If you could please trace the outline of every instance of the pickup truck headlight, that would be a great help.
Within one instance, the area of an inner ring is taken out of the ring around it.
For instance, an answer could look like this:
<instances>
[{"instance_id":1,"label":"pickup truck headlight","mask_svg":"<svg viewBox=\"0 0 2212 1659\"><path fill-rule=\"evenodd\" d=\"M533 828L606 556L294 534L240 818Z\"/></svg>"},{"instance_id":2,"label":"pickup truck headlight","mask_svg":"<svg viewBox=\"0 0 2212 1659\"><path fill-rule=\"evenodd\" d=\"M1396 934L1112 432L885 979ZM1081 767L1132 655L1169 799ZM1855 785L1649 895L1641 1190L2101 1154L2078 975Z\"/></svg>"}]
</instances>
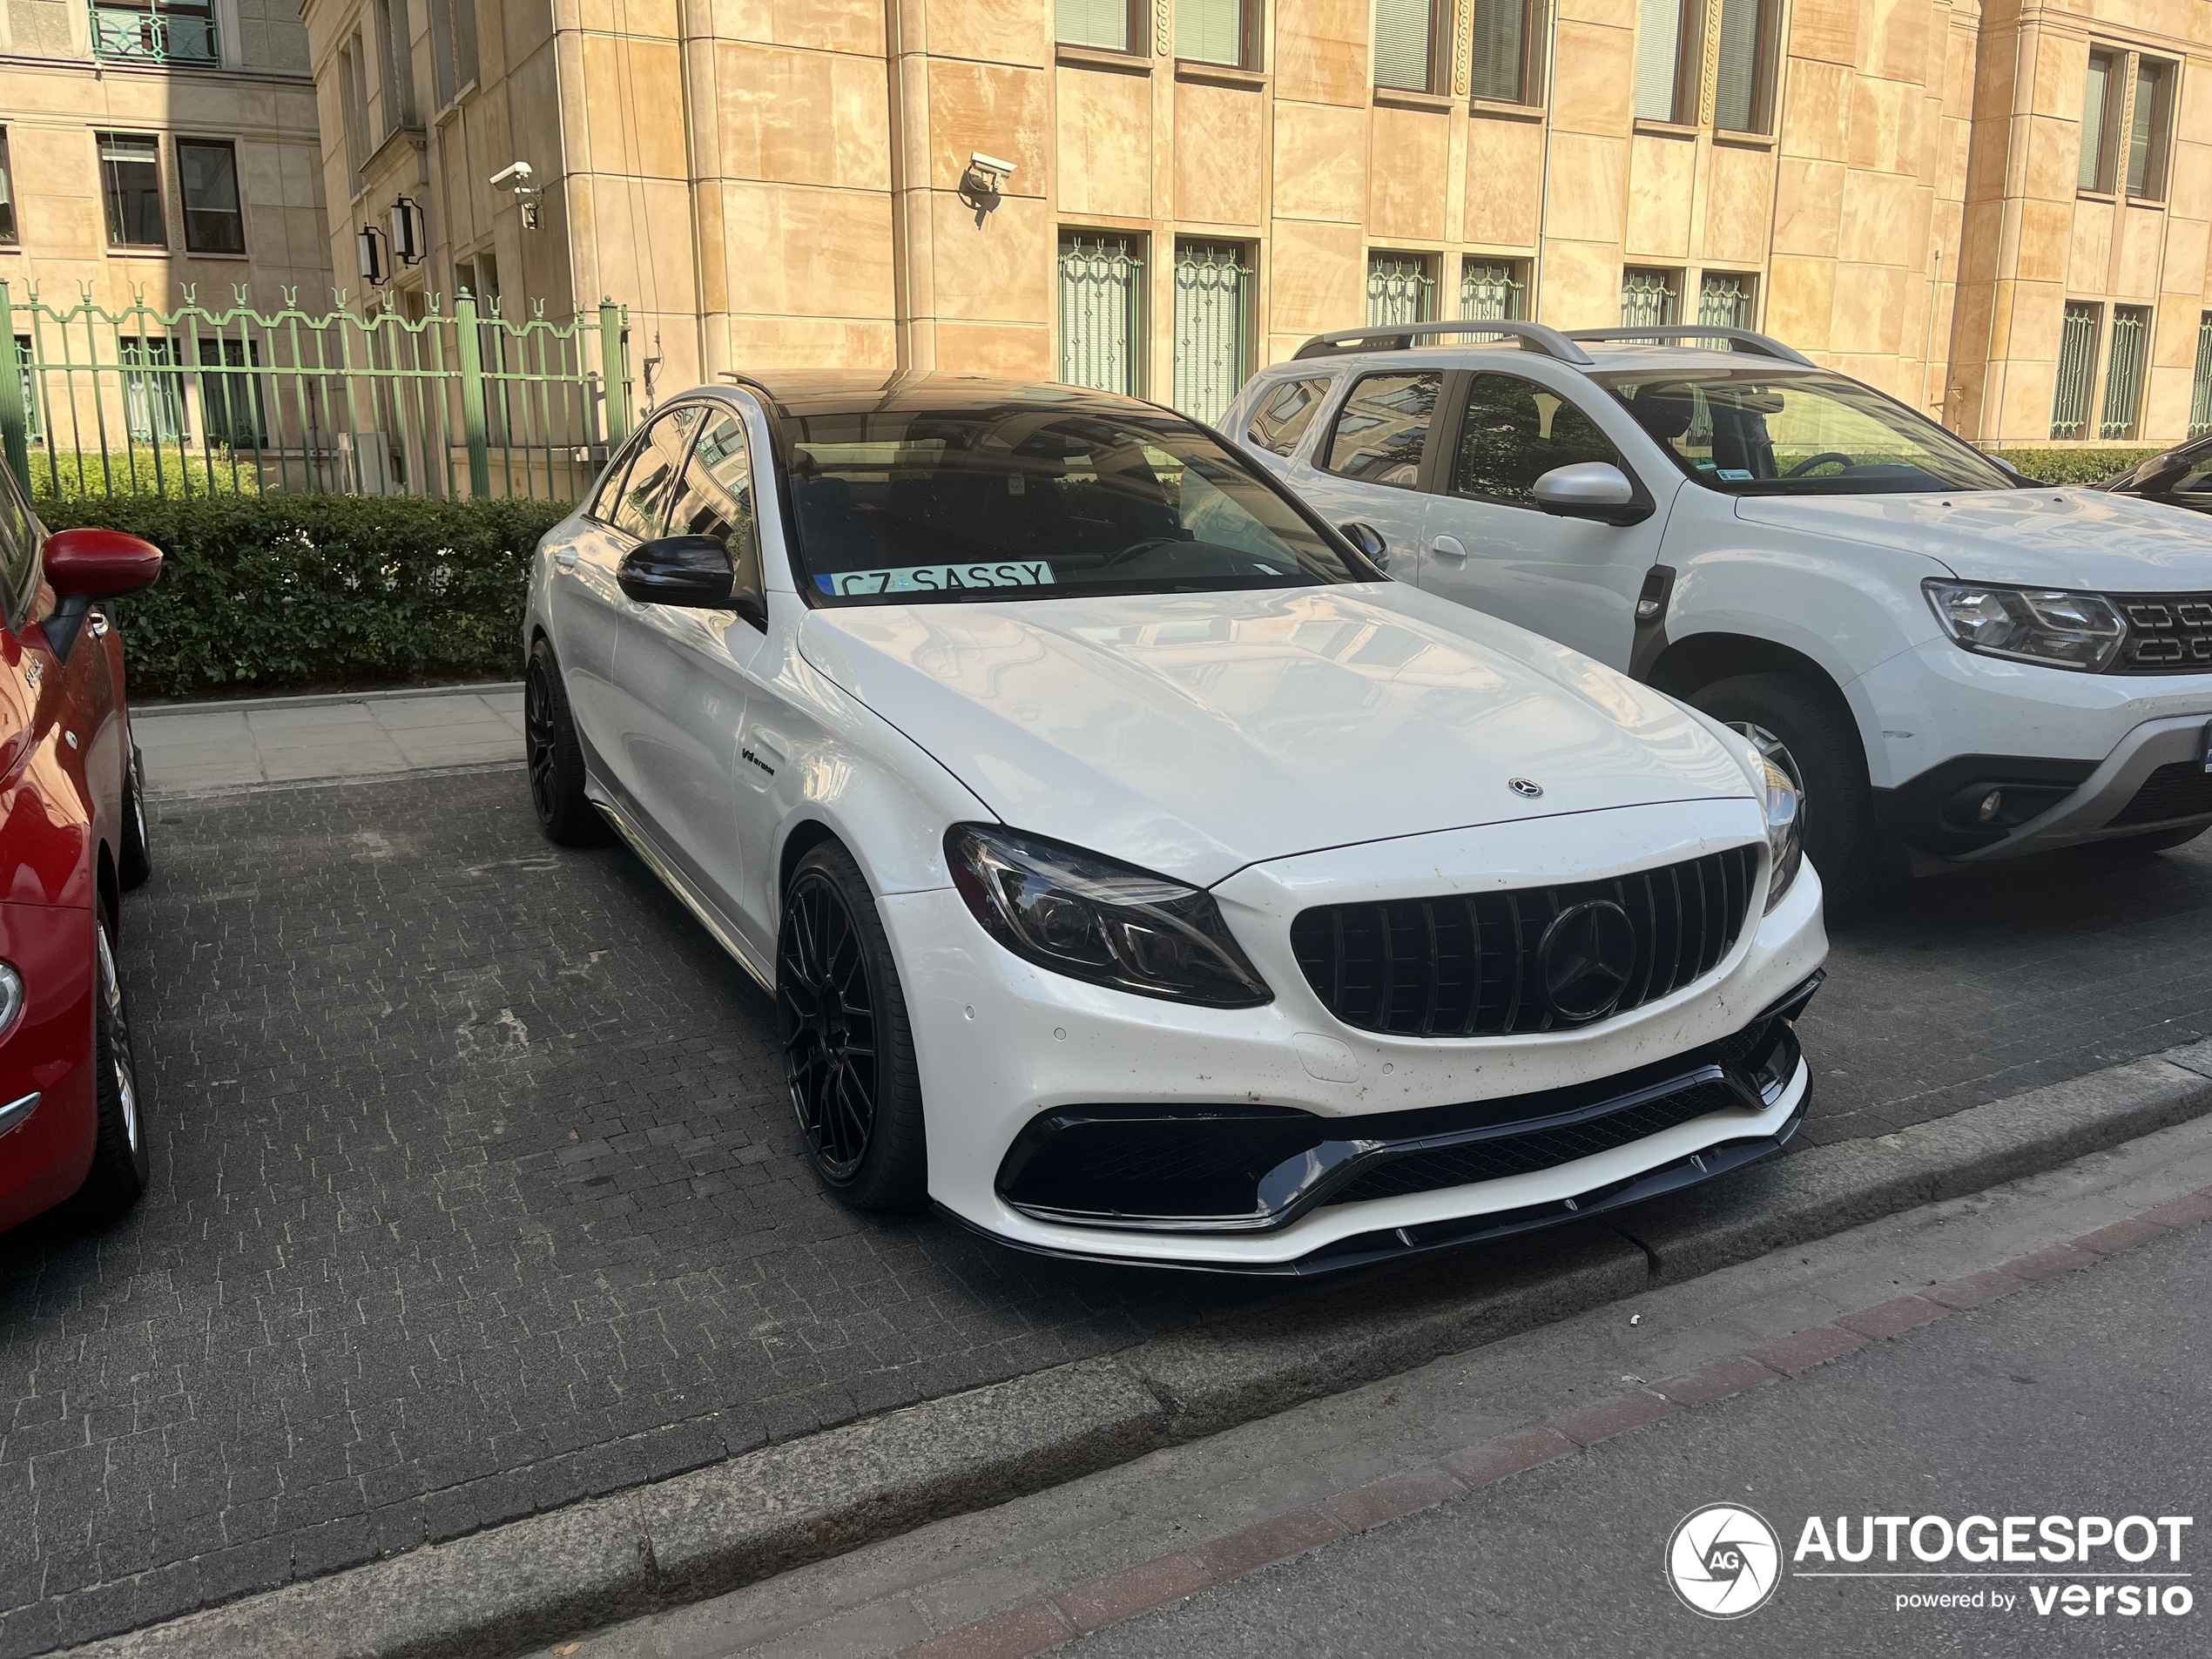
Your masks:
<instances>
[{"instance_id":1,"label":"pickup truck headlight","mask_svg":"<svg viewBox=\"0 0 2212 1659\"><path fill-rule=\"evenodd\" d=\"M1271 993L1238 946L1210 893L1075 848L995 826L963 824L948 833L946 846L954 883L978 921L1008 951L1052 971L1134 994L1224 1008L1248 1008L1271 1001Z\"/></svg>"},{"instance_id":2,"label":"pickup truck headlight","mask_svg":"<svg viewBox=\"0 0 2212 1659\"><path fill-rule=\"evenodd\" d=\"M1764 805L1771 876L1764 910L1770 913L1795 882L1803 861L1801 796L1790 778L1773 763L1755 753L1754 757L1764 768L1765 785Z\"/></svg>"},{"instance_id":3,"label":"pickup truck headlight","mask_svg":"<svg viewBox=\"0 0 2212 1659\"><path fill-rule=\"evenodd\" d=\"M1924 592L1947 631L1965 649L1986 655L2090 672L2102 671L2113 660L2123 644L2127 624L2116 607L2102 595L1931 579L1923 583Z\"/></svg>"}]
</instances>

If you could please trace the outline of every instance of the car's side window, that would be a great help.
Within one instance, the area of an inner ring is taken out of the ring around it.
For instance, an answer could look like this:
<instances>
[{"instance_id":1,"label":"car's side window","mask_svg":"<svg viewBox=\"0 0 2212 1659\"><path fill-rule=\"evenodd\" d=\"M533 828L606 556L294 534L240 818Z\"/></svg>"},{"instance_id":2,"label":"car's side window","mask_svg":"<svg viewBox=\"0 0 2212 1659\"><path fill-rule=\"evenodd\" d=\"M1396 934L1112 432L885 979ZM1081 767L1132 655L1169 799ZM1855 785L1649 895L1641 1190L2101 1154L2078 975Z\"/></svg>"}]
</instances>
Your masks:
<instances>
[{"instance_id":1,"label":"car's side window","mask_svg":"<svg viewBox=\"0 0 2212 1659\"><path fill-rule=\"evenodd\" d=\"M1252 443L1285 458L1294 452L1325 399L1330 381L1327 378L1292 380L1275 388L1262 402L1249 422L1248 435Z\"/></svg>"},{"instance_id":2,"label":"car's side window","mask_svg":"<svg viewBox=\"0 0 2212 1659\"><path fill-rule=\"evenodd\" d=\"M616 529L644 541L660 535L665 511L682 466L685 448L702 412L698 405L689 405L661 415L648 432L626 478L611 521Z\"/></svg>"},{"instance_id":3,"label":"car's side window","mask_svg":"<svg viewBox=\"0 0 2212 1659\"><path fill-rule=\"evenodd\" d=\"M1554 392L1515 375L1490 372L1474 375L1449 487L1453 494L1534 509L1535 480L1560 466L1592 462L1619 464L1617 449L1579 407Z\"/></svg>"},{"instance_id":4,"label":"car's side window","mask_svg":"<svg viewBox=\"0 0 2212 1659\"><path fill-rule=\"evenodd\" d=\"M1326 470L1359 480L1408 488L1417 487L1422 459L1441 389L1441 371L1411 370L1365 375L1356 383L1336 421L1329 443Z\"/></svg>"},{"instance_id":5,"label":"car's side window","mask_svg":"<svg viewBox=\"0 0 2212 1659\"><path fill-rule=\"evenodd\" d=\"M733 413L717 413L705 429L688 459L669 516L669 534L712 536L725 541L733 568L733 591L759 591L762 584L749 444L743 420Z\"/></svg>"}]
</instances>

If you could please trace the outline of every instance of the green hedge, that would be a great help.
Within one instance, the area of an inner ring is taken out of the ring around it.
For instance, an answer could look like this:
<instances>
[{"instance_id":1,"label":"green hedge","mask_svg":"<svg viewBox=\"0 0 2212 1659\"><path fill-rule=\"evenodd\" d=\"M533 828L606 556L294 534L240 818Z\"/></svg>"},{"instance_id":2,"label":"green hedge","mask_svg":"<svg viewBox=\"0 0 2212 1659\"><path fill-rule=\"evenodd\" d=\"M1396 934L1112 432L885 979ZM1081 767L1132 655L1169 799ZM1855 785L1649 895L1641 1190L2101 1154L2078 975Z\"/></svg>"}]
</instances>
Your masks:
<instances>
[{"instance_id":1,"label":"green hedge","mask_svg":"<svg viewBox=\"0 0 2212 1659\"><path fill-rule=\"evenodd\" d=\"M2027 477L2047 484L2067 485L2094 483L2139 464L2168 446L2136 448L2047 448L1992 449L1986 452L2010 462Z\"/></svg>"},{"instance_id":2,"label":"green hedge","mask_svg":"<svg viewBox=\"0 0 2212 1659\"><path fill-rule=\"evenodd\" d=\"M98 452L52 451L36 446L27 455L31 494L41 500L128 494L165 496L219 496L260 493L260 471L249 453L233 457L229 451L141 445L128 452L104 455Z\"/></svg>"},{"instance_id":3,"label":"green hedge","mask_svg":"<svg viewBox=\"0 0 2212 1659\"><path fill-rule=\"evenodd\" d=\"M144 536L165 550L165 572L154 588L118 602L118 617L127 641L132 688L138 697L172 697L428 678L519 678L519 631L530 556L539 537L569 510L564 504L523 500L479 502L300 495L166 500L145 496L39 501L38 512L51 529L99 524Z\"/></svg>"}]
</instances>

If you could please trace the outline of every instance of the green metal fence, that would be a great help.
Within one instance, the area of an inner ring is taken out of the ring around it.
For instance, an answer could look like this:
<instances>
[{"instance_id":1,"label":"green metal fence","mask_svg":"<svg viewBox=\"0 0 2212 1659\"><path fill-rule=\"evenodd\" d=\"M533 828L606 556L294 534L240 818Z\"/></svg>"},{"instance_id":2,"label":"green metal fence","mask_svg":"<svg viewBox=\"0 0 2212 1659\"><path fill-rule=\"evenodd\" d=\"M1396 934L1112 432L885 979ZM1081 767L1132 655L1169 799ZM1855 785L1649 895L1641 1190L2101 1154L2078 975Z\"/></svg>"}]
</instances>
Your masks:
<instances>
[{"instance_id":1,"label":"green metal fence","mask_svg":"<svg viewBox=\"0 0 2212 1659\"><path fill-rule=\"evenodd\" d=\"M183 306L162 312L138 298L118 314L93 304L88 293L64 307L0 280L0 340L13 339L19 374L0 376L0 451L36 493L181 495L272 491L576 499L629 428L631 390L626 310L610 300L566 323L482 309L464 288L447 312L434 295L416 317L389 308L308 314L290 289L274 314L255 311L242 287L229 307L203 307L187 286Z\"/></svg>"}]
</instances>

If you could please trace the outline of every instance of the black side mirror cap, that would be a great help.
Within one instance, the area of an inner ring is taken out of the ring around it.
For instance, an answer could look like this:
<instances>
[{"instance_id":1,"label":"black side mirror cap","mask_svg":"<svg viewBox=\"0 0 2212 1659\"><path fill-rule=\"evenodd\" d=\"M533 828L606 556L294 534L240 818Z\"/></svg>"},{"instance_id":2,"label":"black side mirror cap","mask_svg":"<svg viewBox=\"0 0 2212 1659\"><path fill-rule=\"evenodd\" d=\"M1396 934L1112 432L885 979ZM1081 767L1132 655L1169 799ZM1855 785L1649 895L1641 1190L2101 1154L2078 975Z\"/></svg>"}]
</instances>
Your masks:
<instances>
[{"instance_id":1,"label":"black side mirror cap","mask_svg":"<svg viewBox=\"0 0 2212 1659\"><path fill-rule=\"evenodd\" d=\"M1386 540L1375 528L1363 522L1352 521L1339 525L1339 531L1356 550L1379 570L1387 570L1389 556Z\"/></svg>"},{"instance_id":2,"label":"black side mirror cap","mask_svg":"<svg viewBox=\"0 0 2212 1659\"><path fill-rule=\"evenodd\" d=\"M617 570L617 582L623 592L635 602L693 608L725 610L735 608L733 565L725 542L719 537L686 535L665 536L641 543L624 556Z\"/></svg>"}]
</instances>

